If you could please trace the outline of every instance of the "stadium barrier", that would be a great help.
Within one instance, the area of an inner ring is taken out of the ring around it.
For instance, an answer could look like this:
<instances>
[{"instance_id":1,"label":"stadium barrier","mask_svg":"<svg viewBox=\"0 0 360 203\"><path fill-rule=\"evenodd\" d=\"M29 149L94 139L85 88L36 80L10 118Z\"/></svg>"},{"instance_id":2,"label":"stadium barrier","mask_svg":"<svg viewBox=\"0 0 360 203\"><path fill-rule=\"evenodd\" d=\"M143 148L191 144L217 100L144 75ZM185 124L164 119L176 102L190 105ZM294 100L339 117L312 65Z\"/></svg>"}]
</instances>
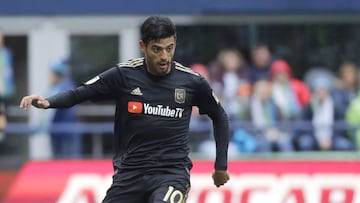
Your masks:
<instances>
[{"instance_id":1,"label":"stadium barrier","mask_svg":"<svg viewBox=\"0 0 360 203\"><path fill-rule=\"evenodd\" d=\"M55 124L50 128L48 132L86 133L113 133L113 122L79 122L75 123L69 123ZM33 126L27 123L21 122L10 122L4 131L7 133L13 133L30 134L44 131L40 129L36 126ZM274 126L286 131L309 130L313 128L311 121L295 121L291 122L280 122L272 126ZM247 130L254 131L258 130L253 124L252 122L246 121L231 121L230 124L230 129L233 130L237 128L241 128ZM210 122L206 121L196 122L196 126L190 128L190 133L207 132L211 132L212 128ZM344 121L335 121L332 127L335 130L350 130L348 131L356 130L360 126L350 125Z\"/></svg>"},{"instance_id":2,"label":"stadium barrier","mask_svg":"<svg viewBox=\"0 0 360 203\"><path fill-rule=\"evenodd\" d=\"M79 122L75 123L54 124L47 132L56 132L77 133L82 135L86 134L91 136L91 152L90 157L95 158L103 158L107 156L105 156L103 147L104 145L104 140L103 135L113 135L113 131L114 127L112 122ZM39 129L37 126L33 126L27 123L19 122L10 122L5 130L5 132L8 134L30 135L45 131L43 129ZM296 136L298 130L304 131L313 129L312 123L308 121L296 121L292 122L280 122L275 126L289 133L289 135ZM198 134L200 133L208 135L212 130L211 123L207 120L196 122L196 125L191 125L189 130L190 136L193 134ZM233 130L241 128L250 132L255 132L260 129L258 129L254 126L252 122L244 121L230 121L230 129ZM357 130L359 126L350 125L343 121L336 121L332 127L335 130L349 131L353 131ZM356 143L355 139L353 143Z\"/></svg>"}]
</instances>

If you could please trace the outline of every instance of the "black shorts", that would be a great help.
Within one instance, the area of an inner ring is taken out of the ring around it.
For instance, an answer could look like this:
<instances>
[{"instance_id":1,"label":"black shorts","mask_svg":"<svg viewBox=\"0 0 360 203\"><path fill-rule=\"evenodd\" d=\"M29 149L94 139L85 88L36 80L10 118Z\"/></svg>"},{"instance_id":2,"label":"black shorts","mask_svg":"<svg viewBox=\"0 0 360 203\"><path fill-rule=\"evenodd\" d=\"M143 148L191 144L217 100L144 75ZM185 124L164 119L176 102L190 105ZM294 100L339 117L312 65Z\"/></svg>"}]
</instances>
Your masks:
<instances>
[{"instance_id":1,"label":"black shorts","mask_svg":"<svg viewBox=\"0 0 360 203\"><path fill-rule=\"evenodd\" d=\"M143 172L136 172L132 171L130 172L124 171L116 172L113 177L113 183L107 193L102 203L119 203L117 202L126 203L185 203L190 187L190 175L188 170L184 169L173 169L175 170Z\"/></svg>"}]
</instances>

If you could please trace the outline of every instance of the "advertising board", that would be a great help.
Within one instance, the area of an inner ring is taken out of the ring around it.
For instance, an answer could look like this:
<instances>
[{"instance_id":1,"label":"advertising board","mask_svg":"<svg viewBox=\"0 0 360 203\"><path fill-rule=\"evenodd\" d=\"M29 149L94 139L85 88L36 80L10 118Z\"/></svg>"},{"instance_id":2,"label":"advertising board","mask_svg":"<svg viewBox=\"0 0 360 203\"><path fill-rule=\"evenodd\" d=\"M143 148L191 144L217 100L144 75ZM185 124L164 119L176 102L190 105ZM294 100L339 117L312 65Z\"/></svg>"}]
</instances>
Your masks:
<instances>
[{"instance_id":1,"label":"advertising board","mask_svg":"<svg viewBox=\"0 0 360 203\"><path fill-rule=\"evenodd\" d=\"M259 203L263 202L280 203L360 203L360 162L330 161L230 161L229 168L231 179L224 187L216 188L212 183L211 175L213 168L213 161L194 161L194 167L191 172L191 188L187 203ZM60 161L38 162L28 162L24 166L11 186L4 200L5 203L24 203L28 202L47 203L53 202L62 203L94 203L101 202L112 181L112 166L110 160L88 160L84 161Z\"/></svg>"}]
</instances>

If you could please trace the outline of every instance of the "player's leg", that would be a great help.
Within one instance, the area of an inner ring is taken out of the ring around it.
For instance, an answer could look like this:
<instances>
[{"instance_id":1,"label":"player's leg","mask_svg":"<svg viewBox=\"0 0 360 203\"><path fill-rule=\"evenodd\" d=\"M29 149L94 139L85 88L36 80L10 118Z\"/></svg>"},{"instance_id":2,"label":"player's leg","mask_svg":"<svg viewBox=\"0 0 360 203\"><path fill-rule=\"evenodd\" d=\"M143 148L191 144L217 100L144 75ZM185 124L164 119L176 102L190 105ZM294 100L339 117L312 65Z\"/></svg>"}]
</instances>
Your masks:
<instances>
[{"instance_id":1,"label":"player's leg","mask_svg":"<svg viewBox=\"0 0 360 203\"><path fill-rule=\"evenodd\" d=\"M103 203L120 203L118 202L125 203L135 203L146 202L147 200L147 198L143 196L141 192L132 191L124 190L125 189L119 186L111 186L109 190L107 192L105 197L102 202Z\"/></svg>"},{"instance_id":2,"label":"player's leg","mask_svg":"<svg viewBox=\"0 0 360 203\"><path fill-rule=\"evenodd\" d=\"M144 184L143 180L142 175L141 173L127 172L117 172L113 177L113 184L108 190L104 199L101 203L119 203L117 202L126 203L136 203L147 202L147 197L144 190Z\"/></svg>"},{"instance_id":3,"label":"player's leg","mask_svg":"<svg viewBox=\"0 0 360 203\"><path fill-rule=\"evenodd\" d=\"M188 196L188 192L190 187L188 184L188 189L183 189L187 187L184 187L179 185L175 186L171 185L164 185L155 190L154 192L151 196L149 203L185 203Z\"/></svg>"},{"instance_id":4,"label":"player's leg","mask_svg":"<svg viewBox=\"0 0 360 203\"><path fill-rule=\"evenodd\" d=\"M164 174L162 175L153 176L155 181L156 179L158 184L153 185L157 187L153 190L153 191L149 199L148 203L185 203L190 189L190 178L188 174L181 175L175 174Z\"/></svg>"}]
</instances>

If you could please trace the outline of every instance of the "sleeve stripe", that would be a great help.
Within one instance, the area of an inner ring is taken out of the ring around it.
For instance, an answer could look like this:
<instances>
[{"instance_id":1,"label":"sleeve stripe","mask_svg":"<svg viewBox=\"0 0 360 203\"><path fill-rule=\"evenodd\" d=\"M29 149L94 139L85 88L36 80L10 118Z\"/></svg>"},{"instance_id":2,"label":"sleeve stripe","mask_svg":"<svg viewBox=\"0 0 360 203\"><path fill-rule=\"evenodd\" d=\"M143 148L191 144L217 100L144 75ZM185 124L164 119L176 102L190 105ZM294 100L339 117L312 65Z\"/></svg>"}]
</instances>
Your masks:
<instances>
[{"instance_id":1,"label":"sleeve stripe","mask_svg":"<svg viewBox=\"0 0 360 203\"><path fill-rule=\"evenodd\" d=\"M177 62L173 62L175 63L175 68L178 70L189 73L195 75L199 76L200 75L189 68L184 66Z\"/></svg>"},{"instance_id":2,"label":"sleeve stripe","mask_svg":"<svg viewBox=\"0 0 360 203\"><path fill-rule=\"evenodd\" d=\"M118 63L117 66L120 67L138 67L143 65L144 63L144 58L139 58L135 59L132 59L126 62Z\"/></svg>"}]
</instances>

